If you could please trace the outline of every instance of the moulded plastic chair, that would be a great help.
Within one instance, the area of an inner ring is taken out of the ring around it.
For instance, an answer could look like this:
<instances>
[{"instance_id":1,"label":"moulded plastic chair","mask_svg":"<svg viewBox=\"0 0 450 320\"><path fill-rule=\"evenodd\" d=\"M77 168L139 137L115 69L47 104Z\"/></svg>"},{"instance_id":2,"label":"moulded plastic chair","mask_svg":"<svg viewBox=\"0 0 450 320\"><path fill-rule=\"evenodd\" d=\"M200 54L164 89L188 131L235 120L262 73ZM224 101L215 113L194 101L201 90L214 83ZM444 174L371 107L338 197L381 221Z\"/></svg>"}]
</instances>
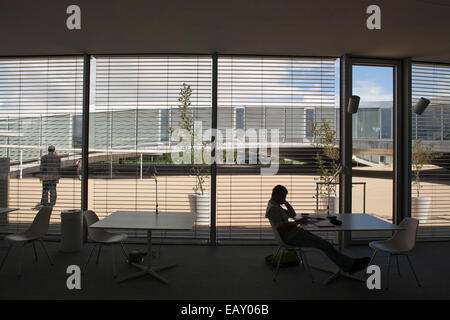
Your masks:
<instances>
[{"instance_id":1,"label":"moulded plastic chair","mask_svg":"<svg viewBox=\"0 0 450 320\"><path fill-rule=\"evenodd\" d=\"M274 271L273 277L273 281L276 281L276 277L278 272L283 252L289 249L297 251L300 257L300 259L304 267L308 272L310 276L312 283L314 283L314 279L313 277L304 252L301 247L295 246L290 245L284 242L276 227L271 223L271 225L276 242L277 240L278 246L279 246L275 255L276 256L280 253L276 268Z\"/></svg>"},{"instance_id":2,"label":"moulded plastic chair","mask_svg":"<svg viewBox=\"0 0 450 320\"><path fill-rule=\"evenodd\" d=\"M389 253L388 259L387 278L387 285L386 290L389 286L389 282L390 260L391 256L396 256L397 268L399 276L400 274L400 270L399 266L398 257L400 255L406 256L412 271L419 287L421 286L418 279L408 254L410 251L414 249L416 241L416 236L419 223L418 219L409 218L405 218L398 226L403 229L396 231L392 238L387 240L370 242L369 246L375 250L373 255L371 261L372 262L379 251Z\"/></svg>"},{"instance_id":3,"label":"moulded plastic chair","mask_svg":"<svg viewBox=\"0 0 450 320\"><path fill-rule=\"evenodd\" d=\"M123 245L123 241L127 239L127 234L109 232L105 230L101 229L96 229L88 227L99 220L99 219L95 212L91 210L86 210L88 211L84 211L84 215L88 229L88 237L96 243L91 250L88 259L84 265L83 272L84 272L90 260L92 254L95 248L99 246L97 257L96 264L98 264L102 246L107 245L111 246L112 257L113 261L113 273L114 279L116 276L115 260L114 249L114 244L120 243L125 259L127 259L127 255Z\"/></svg>"},{"instance_id":4,"label":"moulded plastic chair","mask_svg":"<svg viewBox=\"0 0 450 320\"><path fill-rule=\"evenodd\" d=\"M24 246L29 243L33 244L35 259L37 262L37 255L35 243L36 240L39 240L44 251L45 251L46 255L49 260L51 265L53 265L53 262L50 257L46 249L42 240L48 230L49 222L52 210L52 207L44 207L39 210L34 219L30 227L26 230L20 233L12 234L8 235L3 238L11 243L0 267L0 271L5 262L15 242L16 243L22 243L20 256L19 261L18 276L21 276L22 261L24 250Z\"/></svg>"}]
</instances>

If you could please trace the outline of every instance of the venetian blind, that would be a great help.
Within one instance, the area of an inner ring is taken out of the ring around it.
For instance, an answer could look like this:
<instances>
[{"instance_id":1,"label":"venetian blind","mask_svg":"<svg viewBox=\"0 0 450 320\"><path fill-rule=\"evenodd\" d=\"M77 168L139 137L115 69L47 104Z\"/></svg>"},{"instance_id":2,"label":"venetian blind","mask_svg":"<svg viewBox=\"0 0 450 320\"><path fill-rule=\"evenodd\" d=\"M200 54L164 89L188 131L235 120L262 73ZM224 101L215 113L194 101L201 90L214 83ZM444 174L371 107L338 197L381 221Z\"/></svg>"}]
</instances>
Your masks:
<instances>
[{"instance_id":1,"label":"venetian blind","mask_svg":"<svg viewBox=\"0 0 450 320\"><path fill-rule=\"evenodd\" d=\"M322 198L316 199L316 188L319 181L318 164L315 158L319 152L325 162L325 167L330 167L331 160L324 156L312 131L311 123L321 124L325 121L331 130L335 132L338 121L338 60L334 59L251 57L232 57L222 56L218 62L218 127L223 137L223 164L218 164L217 177L217 236L219 241L232 240L251 240L272 239L273 235L265 215L266 206L274 186L278 184L285 185L289 191L288 200L298 212L314 213L316 209L323 209ZM269 164L261 165L264 159L272 163L272 174L262 174L261 167L270 168ZM233 133L233 128L242 130ZM261 130L267 130L267 135Z\"/></svg>"},{"instance_id":2,"label":"venetian blind","mask_svg":"<svg viewBox=\"0 0 450 320\"><path fill-rule=\"evenodd\" d=\"M190 104L186 114L192 123L190 132L199 131L203 133L211 127L211 89L212 65L210 57L192 56L161 56L111 57L97 56L92 60L91 83L89 175L90 184L89 206L102 218L117 210L145 211L156 211L156 203L161 214L168 211L191 212L195 204L194 193L196 178L188 164L175 163L172 155L179 141L173 138L172 130L183 127L180 97L180 92L184 85L191 87ZM202 239L207 239L209 235L209 203L206 211L197 215L194 231L154 233L155 237ZM205 166L202 173L206 176L203 186L205 195L209 200L209 166ZM131 236L141 236L141 233L133 232Z\"/></svg>"},{"instance_id":3,"label":"venetian blind","mask_svg":"<svg viewBox=\"0 0 450 320\"><path fill-rule=\"evenodd\" d=\"M412 111L412 144L413 148L412 205L412 216L420 219L419 230L419 237L450 237L450 184L450 159L449 155L450 145L450 66L433 64L414 63L412 67L412 106L422 97L428 98L431 102L422 115L417 115ZM423 163L423 168L418 167L414 164Z\"/></svg>"},{"instance_id":4,"label":"venetian blind","mask_svg":"<svg viewBox=\"0 0 450 320\"><path fill-rule=\"evenodd\" d=\"M39 178L40 172L40 157L47 153L48 145L54 145L61 160L61 177L57 186L57 199L51 216L48 234L60 234L60 212L64 210L80 208L80 182L76 174L75 163L81 156L80 131L82 107L83 83L83 59L79 57L46 57L44 58L22 58L0 59L0 149L2 165L2 207L18 208L18 210L2 216L0 228L7 232L15 232L28 228L38 211L30 209L41 202L42 184ZM7 175L10 181L4 183Z\"/></svg>"}]
</instances>

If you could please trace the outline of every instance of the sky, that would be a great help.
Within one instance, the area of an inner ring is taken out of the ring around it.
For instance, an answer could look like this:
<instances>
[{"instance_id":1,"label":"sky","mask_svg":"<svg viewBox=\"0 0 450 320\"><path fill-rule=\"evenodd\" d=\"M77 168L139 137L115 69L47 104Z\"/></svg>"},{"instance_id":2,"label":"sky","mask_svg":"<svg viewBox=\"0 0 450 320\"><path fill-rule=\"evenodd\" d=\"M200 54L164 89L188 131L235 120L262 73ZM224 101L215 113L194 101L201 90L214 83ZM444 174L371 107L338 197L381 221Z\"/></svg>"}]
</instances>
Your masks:
<instances>
[{"instance_id":1,"label":"sky","mask_svg":"<svg viewBox=\"0 0 450 320\"><path fill-rule=\"evenodd\" d=\"M353 94L361 97L361 106L365 102L380 101L393 101L393 67L365 66L353 66Z\"/></svg>"},{"instance_id":2,"label":"sky","mask_svg":"<svg viewBox=\"0 0 450 320\"><path fill-rule=\"evenodd\" d=\"M82 94L81 89L81 80L78 84L78 108L70 107L70 105L74 103L73 90L69 89L62 91L56 96L46 100L45 83L45 78L43 78L33 96L29 95L19 98L20 92L12 90L8 91L8 99L0 98L0 104L2 107L0 113L6 115L6 113L16 115L18 101L23 104L20 110L21 116L39 114L44 110L50 114L61 113L73 113L75 109L81 109ZM339 106L339 60L336 60L335 79L335 101L333 101L332 92L323 86L329 86L330 79L324 76L325 83L319 81L306 87L301 82L298 87L294 84L291 90L286 91L285 82L280 86L269 82L265 85L264 96L266 99L265 103L283 106L287 102L296 104L297 106L304 105L309 103L314 104L318 104L316 94L323 92L324 96L319 102L325 104ZM353 80L354 82L353 94L361 96L361 104L364 108L364 102L385 101L392 101L393 89L393 83L392 79L393 71L393 67L354 66ZM290 80L293 75L292 70L296 71L295 77L306 77L308 73L315 74L318 72L317 65L317 61L309 66L307 61L299 62L297 60L295 69L289 69L290 61L270 61L266 59L263 61L269 66L274 65L276 73L270 77L279 76L280 82L286 79ZM252 102L249 104L261 104L263 101L258 93L241 97L240 98L237 90L234 94L237 95L234 103L241 104L247 102ZM142 106L149 107L148 103L155 104L157 108L164 97L157 97L150 99L148 91L140 102ZM135 108L136 98L129 98L133 101L125 104L118 102L126 98L127 94L121 93L125 96L117 101L112 97L112 104L118 103L118 108ZM0 82L1 88L16 88L17 84L13 82L10 84L4 81L9 78L0 78ZM45 66L46 61L39 61L44 64L44 68L39 64L36 65L35 76L41 73L44 77L46 69ZM70 66L65 69L61 69L61 72L74 72L75 68L81 68L81 64L75 66L74 61ZM61 84L57 78L48 89L56 90ZM58 70L55 68L62 68L60 60L51 62L53 70ZM239 83L240 76L238 72L234 77L235 86L247 85ZM244 61L249 64L251 69L259 70L253 65L259 63L256 58L257 61ZM162 62L153 60L144 65L148 68L150 67L149 63L157 64ZM323 62L325 68L333 68L333 63L328 63ZM63 74L57 74L53 71L52 75L58 78ZM180 68L180 63L185 63L185 61L181 61L173 67ZM18 77L17 71L11 70L13 76ZM222 98L226 97L227 89L222 90L222 95L225 94ZM65 83L66 87L71 87L75 83ZM91 99L91 104L95 104L95 99ZM95 86L91 91L95 95ZM206 73L211 66L207 65ZM174 95L173 99L176 105L176 98ZM188 68L191 73L196 71ZM188 66L194 68L198 65ZM96 83L94 78L92 84ZM256 84L261 81L256 80ZM275 80L268 78L269 81ZM248 76L244 74L244 78ZM222 102L226 103L226 99ZM311 76L317 78L317 76Z\"/></svg>"}]
</instances>

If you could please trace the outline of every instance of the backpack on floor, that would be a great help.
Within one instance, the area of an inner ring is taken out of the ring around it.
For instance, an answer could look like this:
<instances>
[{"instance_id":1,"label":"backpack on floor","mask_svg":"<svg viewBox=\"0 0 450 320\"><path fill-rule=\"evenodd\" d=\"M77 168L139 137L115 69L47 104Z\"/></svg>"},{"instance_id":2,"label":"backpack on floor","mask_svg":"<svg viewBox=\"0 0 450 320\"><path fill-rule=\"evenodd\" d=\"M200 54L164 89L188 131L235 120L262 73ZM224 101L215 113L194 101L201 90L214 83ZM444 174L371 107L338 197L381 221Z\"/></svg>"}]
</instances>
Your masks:
<instances>
[{"instance_id":1,"label":"backpack on floor","mask_svg":"<svg viewBox=\"0 0 450 320\"><path fill-rule=\"evenodd\" d=\"M285 250L281 252L280 253L279 251L277 255L272 254L266 257L265 259L267 264L268 264L273 267L276 267L280 256L281 255L280 267L296 266L300 264L300 260L295 250Z\"/></svg>"}]
</instances>

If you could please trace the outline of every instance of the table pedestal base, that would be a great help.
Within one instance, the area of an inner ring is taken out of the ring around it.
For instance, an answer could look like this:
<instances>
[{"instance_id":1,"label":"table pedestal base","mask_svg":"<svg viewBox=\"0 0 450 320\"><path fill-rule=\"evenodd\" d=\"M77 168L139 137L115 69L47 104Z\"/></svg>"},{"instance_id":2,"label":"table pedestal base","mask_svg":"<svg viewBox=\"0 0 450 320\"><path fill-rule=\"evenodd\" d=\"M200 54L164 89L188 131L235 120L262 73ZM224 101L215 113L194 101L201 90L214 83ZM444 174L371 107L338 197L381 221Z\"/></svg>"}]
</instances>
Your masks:
<instances>
[{"instance_id":1,"label":"table pedestal base","mask_svg":"<svg viewBox=\"0 0 450 320\"><path fill-rule=\"evenodd\" d=\"M116 282L121 282L141 277L142 276L149 275L167 284L169 283L168 280L158 274L157 271L161 271L167 269L177 266L177 264L166 265L164 266L150 267L145 265L134 263L132 263L132 265L140 269L141 269L141 271L131 274L120 279Z\"/></svg>"},{"instance_id":2,"label":"table pedestal base","mask_svg":"<svg viewBox=\"0 0 450 320\"><path fill-rule=\"evenodd\" d=\"M342 276L343 277L349 278L355 280L363 282L367 281L366 280L360 277L355 276L344 272L338 268L337 268L333 270L326 268L310 265L310 268L314 268L314 269L326 272L332 273L332 274L324 283L324 285L327 285L334 280Z\"/></svg>"},{"instance_id":3,"label":"table pedestal base","mask_svg":"<svg viewBox=\"0 0 450 320\"><path fill-rule=\"evenodd\" d=\"M168 280L158 274L157 271L161 271L167 269L177 266L177 264L174 264L162 266L152 267L152 231L148 229L147 234L147 250L148 248L147 264L145 265L140 264L136 263L132 263L132 265L142 270L135 273L127 276L117 281L122 282L128 280L138 278L142 276L149 275L167 284L169 283Z\"/></svg>"}]
</instances>

